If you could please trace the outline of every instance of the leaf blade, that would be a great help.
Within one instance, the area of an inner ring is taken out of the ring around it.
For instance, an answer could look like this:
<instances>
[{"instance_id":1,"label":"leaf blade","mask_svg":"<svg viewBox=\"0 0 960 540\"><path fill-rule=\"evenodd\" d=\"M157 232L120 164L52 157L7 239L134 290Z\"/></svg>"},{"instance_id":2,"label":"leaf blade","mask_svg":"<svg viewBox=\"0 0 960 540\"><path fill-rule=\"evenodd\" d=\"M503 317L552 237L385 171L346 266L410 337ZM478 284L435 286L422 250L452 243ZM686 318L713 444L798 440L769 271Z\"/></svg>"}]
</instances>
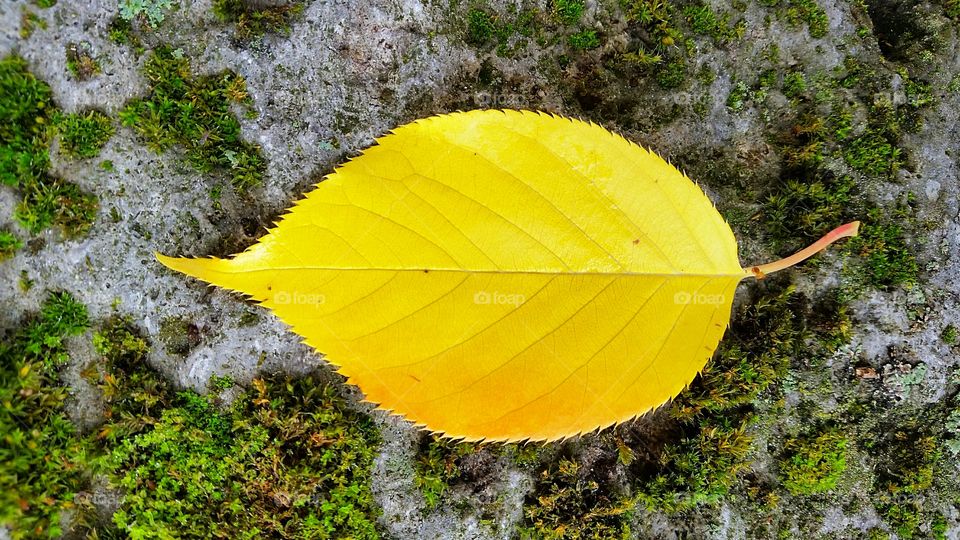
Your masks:
<instances>
[{"instance_id":1,"label":"leaf blade","mask_svg":"<svg viewBox=\"0 0 960 540\"><path fill-rule=\"evenodd\" d=\"M479 111L434 117L402 126L329 176L294 207L268 236L231 260L159 258L164 265L213 284L247 294L270 309L321 352L373 401L433 430L466 439L545 440L571 436L631 418L665 402L687 385L710 357L727 324L735 286L748 273L740 267L732 232L700 189L661 158L593 124L528 112Z\"/></svg>"}]
</instances>

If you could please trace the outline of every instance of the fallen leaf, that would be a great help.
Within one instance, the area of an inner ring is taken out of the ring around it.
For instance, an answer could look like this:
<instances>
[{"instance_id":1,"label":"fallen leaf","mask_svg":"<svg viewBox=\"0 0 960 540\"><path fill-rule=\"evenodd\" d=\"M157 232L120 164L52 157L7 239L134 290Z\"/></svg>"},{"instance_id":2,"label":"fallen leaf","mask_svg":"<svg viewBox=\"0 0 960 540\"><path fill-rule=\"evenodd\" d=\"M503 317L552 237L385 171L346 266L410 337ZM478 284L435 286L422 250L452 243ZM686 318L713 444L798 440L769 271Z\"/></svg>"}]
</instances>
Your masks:
<instances>
[{"instance_id":1,"label":"fallen leaf","mask_svg":"<svg viewBox=\"0 0 960 540\"><path fill-rule=\"evenodd\" d=\"M734 234L701 189L662 158L595 124L534 112L490 110L435 116L401 126L318 183L261 241L231 259L157 257L166 266L218 286L245 294L273 311L365 393L367 399L434 432L468 440L551 440L577 435L631 419L666 402L688 385L713 353L728 324L735 288L744 277L760 277L806 258L838 238L856 234L856 222L840 227L815 245L781 262L745 269L740 266Z\"/></svg>"}]
</instances>

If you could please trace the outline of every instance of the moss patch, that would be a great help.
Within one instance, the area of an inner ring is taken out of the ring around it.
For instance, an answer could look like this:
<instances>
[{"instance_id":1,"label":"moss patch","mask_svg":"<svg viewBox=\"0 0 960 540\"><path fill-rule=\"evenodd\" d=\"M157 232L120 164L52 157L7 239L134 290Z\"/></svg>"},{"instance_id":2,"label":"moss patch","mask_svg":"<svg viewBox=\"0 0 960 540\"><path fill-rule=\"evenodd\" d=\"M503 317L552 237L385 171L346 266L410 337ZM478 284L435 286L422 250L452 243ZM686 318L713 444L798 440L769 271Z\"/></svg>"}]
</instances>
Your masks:
<instances>
[{"instance_id":1,"label":"moss patch","mask_svg":"<svg viewBox=\"0 0 960 540\"><path fill-rule=\"evenodd\" d=\"M514 7L509 8L505 14L497 14L489 7L478 5L468 11L466 17L466 42L481 49L493 48L496 55L504 57L510 57L527 46L533 38L542 43L542 27L545 23L543 15L535 10L527 10L519 11Z\"/></svg>"},{"instance_id":2,"label":"moss patch","mask_svg":"<svg viewBox=\"0 0 960 540\"><path fill-rule=\"evenodd\" d=\"M194 76L189 61L178 51L161 47L152 53L144 68L144 74L152 86L147 98L133 100L120 113L122 124L136 131L154 151L161 152L177 145L186 151L189 162L200 172L218 171L228 175L234 187L240 192L261 184L266 165L259 147L242 140L239 121L231 111L232 104L250 104L243 78L230 71L210 76Z\"/></svg>"},{"instance_id":3,"label":"moss patch","mask_svg":"<svg viewBox=\"0 0 960 540\"><path fill-rule=\"evenodd\" d=\"M814 38L822 38L826 36L829 23L825 10L818 5L815 0L789 0L786 12L787 19L790 24L794 26L806 26L808 30L809 35Z\"/></svg>"},{"instance_id":4,"label":"moss patch","mask_svg":"<svg viewBox=\"0 0 960 540\"><path fill-rule=\"evenodd\" d=\"M686 6L683 10L683 16L694 32L701 35L710 36L719 45L724 45L741 39L745 32L745 24L742 20L732 24L732 14L728 12L717 14L708 4Z\"/></svg>"},{"instance_id":5,"label":"moss patch","mask_svg":"<svg viewBox=\"0 0 960 540\"><path fill-rule=\"evenodd\" d=\"M111 118L98 111L92 110L80 113L59 115L54 118L54 123L60 136L60 147L62 152L68 156L75 158L90 158L98 156L102 148L116 131Z\"/></svg>"},{"instance_id":6,"label":"moss patch","mask_svg":"<svg viewBox=\"0 0 960 540\"><path fill-rule=\"evenodd\" d=\"M73 497L86 486L89 474L85 464L92 447L88 441L79 436L63 410L63 404L68 396L67 389L58 382L58 369L69 360L63 339L82 333L88 327L87 310L67 293L57 293L50 296L43 306L39 315L25 322L21 328L4 332L0 341L0 432L3 442L0 446L0 523L13 528L13 538L28 537L57 537L62 533L61 518L65 512L74 508Z\"/></svg>"},{"instance_id":7,"label":"moss patch","mask_svg":"<svg viewBox=\"0 0 960 540\"><path fill-rule=\"evenodd\" d=\"M83 192L78 186L58 178L47 178L44 182L26 186L20 190L26 193L15 211L14 216L21 225L31 232L36 233L52 225L59 225L66 237L78 236L86 233L92 225L99 208L98 200L94 195Z\"/></svg>"},{"instance_id":8,"label":"moss patch","mask_svg":"<svg viewBox=\"0 0 960 540\"><path fill-rule=\"evenodd\" d=\"M317 538L348 537L362 539L377 538L376 512L369 486L376 435L370 420L349 410L331 386L308 379L292 380L280 376L254 380L254 390L236 400L230 408L220 409L208 398L184 391L173 398L173 406L160 412L152 428L124 441L112 451L110 459L113 472L126 493L123 505L112 519L119 528L149 537L180 535L189 530L189 537L262 537Z\"/></svg>"},{"instance_id":9,"label":"moss patch","mask_svg":"<svg viewBox=\"0 0 960 540\"><path fill-rule=\"evenodd\" d=\"M67 237L85 233L93 223L98 205L96 197L81 190L76 185L49 175L49 146L52 120L56 115L49 86L32 75L27 68L26 61L13 55L0 61L0 183L18 188L22 198L13 215L23 227L34 234L52 225L59 225Z\"/></svg>"},{"instance_id":10,"label":"moss patch","mask_svg":"<svg viewBox=\"0 0 960 540\"><path fill-rule=\"evenodd\" d=\"M874 483L875 503L879 513L885 518L900 538L907 539L923 537L922 529L924 524L930 517L925 495L933 487L940 454L939 446L934 436L923 426L915 422L907 422L882 436L874 445L879 449L880 458Z\"/></svg>"},{"instance_id":11,"label":"moss patch","mask_svg":"<svg viewBox=\"0 0 960 540\"><path fill-rule=\"evenodd\" d=\"M89 44L69 43L65 49L66 61L67 69L76 80L85 81L90 79L101 72L101 66L90 50Z\"/></svg>"},{"instance_id":12,"label":"moss patch","mask_svg":"<svg viewBox=\"0 0 960 540\"><path fill-rule=\"evenodd\" d=\"M600 46L601 42L595 30L584 30L569 36L568 41L571 46L575 49L582 50L594 49Z\"/></svg>"},{"instance_id":13,"label":"moss patch","mask_svg":"<svg viewBox=\"0 0 960 540\"><path fill-rule=\"evenodd\" d=\"M837 430L826 429L818 432L788 438L783 446L783 452L778 461L780 473L784 487L794 495L811 495L833 489L846 468L846 453L848 442L845 436Z\"/></svg>"},{"instance_id":14,"label":"moss patch","mask_svg":"<svg viewBox=\"0 0 960 540\"><path fill-rule=\"evenodd\" d=\"M36 29L47 29L47 24L46 20L42 18L32 11L24 7L21 14L21 21L19 35L22 39L27 39L31 37Z\"/></svg>"},{"instance_id":15,"label":"moss patch","mask_svg":"<svg viewBox=\"0 0 960 540\"><path fill-rule=\"evenodd\" d=\"M30 73L24 60L13 55L0 61L0 182L13 187L39 182L45 174L49 165L47 146L50 117L53 110L51 90L47 84L37 79Z\"/></svg>"},{"instance_id":16,"label":"moss patch","mask_svg":"<svg viewBox=\"0 0 960 540\"><path fill-rule=\"evenodd\" d=\"M582 469L577 462L568 458L562 458L555 463L546 465L537 475L534 497L529 498L524 508L524 524L520 530L520 538L539 538L555 540L598 538L614 540L631 538L630 528L625 518L633 507L633 501L615 495L604 489Z\"/></svg>"},{"instance_id":17,"label":"moss patch","mask_svg":"<svg viewBox=\"0 0 960 540\"><path fill-rule=\"evenodd\" d=\"M370 419L349 409L334 387L311 377L293 379L280 375L255 379L250 390L239 395L230 406L190 391L178 392L145 362L149 347L129 319L115 316L94 333L93 344L100 358L85 369L83 375L99 389L105 407L103 424L90 435L78 433L62 409L68 390L58 382L57 371L68 359L62 339L82 333L89 326L85 308L67 294L53 294L40 313L17 330L0 334L0 424L5 442L0 448L0 523L12 528L12 537L56 537L65 532L89 538L139 537L144 538L192 537L377 538L376 511L369 485L377 436ZM107 521L98 519L90 492L93 474L105 474L121 492L120 505ZM68 510L74 519L65 521L67 531L59 529ZM224 379L212 384L226 387Z\"/></svg>"},{"instance_id":18,"label":"moss patch","mask_svg":"<svg viewBox=\"0 0 960 540\"><path fill-rule=\"evenodd\" d=\"M416 484L423 494L427 507L431 508L437 506L441 497L451 483L460 477L461 473L460 464L461 459L475 451L475 446L467 443L456 443L429 435L422 435L414 467Z\"/></svg>"},{"instance_id":19,"label":"moss patch","mask_svg":"<svg viewBox=\"0 0 960 540\"><path fill-rule=\"evenodd\" d=\"M762 403L777 400L780 383L793 363L813 361L831 355L844 340L846 323L844 310L813 306L781 277L774 276L758 285L758 297L743 306L715 356L695 380L660 417L600 433L600 448L592 448L589 459L572 451L573 445L560 446L558 458L546 461L538 470L537 485L525 504L525 530L532 538L629 538L628 517L639 505L647 509L674 513L717 504L734 489L766 504L772 504L779 498L777 486L750 491L748 476L753 438L751 427ZM803 455L807 460L799 465L808 475L815 462L812 453L791 444L784 456ZM831 471L820 480L832 482ZM595 537L593 531L604 531Z\"/></svg>"},{"instance_id":20,"label":"moss patch","mask_svg":"<svg viewBox=\"0 0 960 540\"><path fill-rule=\"evenodd\" d=\"M7 230L0 229L0 262L12 256L16 251L22 247L22 241L13 233Z\"/></svg>"},{"instance_id":21,"label":"moss patch","mask_svg":"<svg viewBox=\"0 0 960 540\"><path fill-rule=\"evenodd\" d=\"M269 33L284 32L288 30L290 24L303 10L303 3L299 1L281 2L268 2L253 0L214 0L213 5L214 14L222 21L235 23L237 38L244 40L254 38Z\"/></svg>"},{"instance_id":22,"label":"moss patch","mask_svg":"<svg viewBox=\"0 0 960 540\"><path fill-rule=\"evenodd\" d=\"M636 490L638 499L651 508L677 511L705 503L715 503L728 491L740 472L747 467L746 457L751 441L746 428L754 419L752 404L759 396L783 377L793 358L801 354L805 336L803 299L795 295L793 288L780 283L768 289L764 295L748 306L739 314L729 334L721 344L717 354L691 386L676 399L669 412L677 420L678 437L664 447L656 466L640 470Z\"/></svg>"}]
</instances>

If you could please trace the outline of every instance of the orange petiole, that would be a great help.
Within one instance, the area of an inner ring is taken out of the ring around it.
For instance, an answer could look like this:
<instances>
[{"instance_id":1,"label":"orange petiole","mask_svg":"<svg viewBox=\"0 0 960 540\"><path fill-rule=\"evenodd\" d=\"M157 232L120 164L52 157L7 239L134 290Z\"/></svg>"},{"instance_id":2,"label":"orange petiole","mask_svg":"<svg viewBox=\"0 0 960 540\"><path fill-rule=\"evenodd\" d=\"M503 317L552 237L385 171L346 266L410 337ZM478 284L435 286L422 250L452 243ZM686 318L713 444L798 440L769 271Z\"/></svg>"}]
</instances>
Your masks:
<instances>
[{"instance_id":1,"label":"orange petiole","mask_svg":"<svg viewBox=\"0 0 960 540\"><path fill-rule=\"evenodd\" d=\"M767 275L788 268L797 264L816 254L841 238L858 236L860 221L855 221L840 226L832 230L819 240L806 248L790 256L777 261L744 269L747 273L752 275L758 279L762 279Z\"/></svg>"}]
</instances>

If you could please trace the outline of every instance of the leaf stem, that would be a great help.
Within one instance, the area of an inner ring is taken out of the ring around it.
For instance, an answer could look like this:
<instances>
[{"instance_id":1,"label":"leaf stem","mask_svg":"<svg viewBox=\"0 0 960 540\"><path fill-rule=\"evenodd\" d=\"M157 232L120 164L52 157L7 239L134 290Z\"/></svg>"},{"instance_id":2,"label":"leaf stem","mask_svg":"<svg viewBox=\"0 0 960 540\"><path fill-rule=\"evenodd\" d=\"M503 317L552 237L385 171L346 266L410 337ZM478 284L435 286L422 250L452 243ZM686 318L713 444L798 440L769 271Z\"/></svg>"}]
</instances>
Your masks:
<instances>
[{"instance_id":1,"label":"leaf stem","mask_svg":"<svg viewBox=\"0 0 960 540\"><path fill-rule=\"evenodd\" d=\"M744 269L747 273L751 274L758 279L762 279L767 275L788 268L797 264L816 254L824 249L831 244L842 238L858 236L860 221L855 221L840 226L832 230L815 243L800 251L790 256L777 261Z\"/></svg>"}]
</instances>

